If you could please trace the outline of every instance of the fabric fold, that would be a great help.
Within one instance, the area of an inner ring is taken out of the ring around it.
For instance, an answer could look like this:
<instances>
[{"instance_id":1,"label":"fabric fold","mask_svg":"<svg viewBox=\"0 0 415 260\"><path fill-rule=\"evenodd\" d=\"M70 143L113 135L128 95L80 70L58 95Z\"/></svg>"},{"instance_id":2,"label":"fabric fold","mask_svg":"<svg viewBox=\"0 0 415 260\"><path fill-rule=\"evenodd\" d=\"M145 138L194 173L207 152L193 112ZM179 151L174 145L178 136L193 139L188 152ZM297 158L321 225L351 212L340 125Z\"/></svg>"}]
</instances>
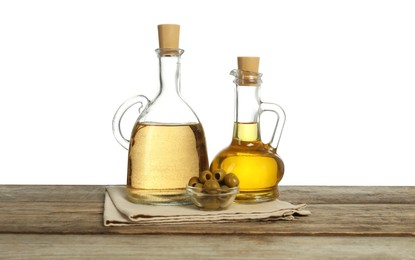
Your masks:
<instances>
[{"instance_id":1,"label":"fabric fold","mask_svg":"<svg viewBox=\"0 0 415 260\"><path fill-rule=\"evenodd\" d=\"M159 206L139 204L132 203L127 200L126 188L123 186L110 186L106 188L104 210L104 226L117 226L163 224L202 223L222 223L227 222L260 221L294 220L294 215L306 216L312 213L304 208L308 205L304 204L294 205L288 202L278 200L255 204L246 204L234 203L228 209L219 211L205 211L197 209L194 205L178 206Z\"/></svg>"}]
</instances>

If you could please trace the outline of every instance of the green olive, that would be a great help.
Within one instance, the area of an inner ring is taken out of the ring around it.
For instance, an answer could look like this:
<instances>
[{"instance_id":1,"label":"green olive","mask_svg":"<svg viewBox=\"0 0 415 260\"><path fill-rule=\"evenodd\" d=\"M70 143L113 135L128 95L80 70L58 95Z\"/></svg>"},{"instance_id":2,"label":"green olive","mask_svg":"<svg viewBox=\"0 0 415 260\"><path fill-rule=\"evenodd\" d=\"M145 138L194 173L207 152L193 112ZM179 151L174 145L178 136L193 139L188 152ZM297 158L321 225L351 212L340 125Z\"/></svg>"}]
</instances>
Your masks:
<instances>
[{"instance_id":1,"label":"green olive","mask_svg":"<svg viewBox=\"0 0 415 260\"><path fill-rule=\"evenodd\" d=\"M216 198L204 198L202 202L201 203L203 207L203 209L211 210L215 210L220 208L221 204L221 202Z\"/></svg>"},{"instance_id":2,"label":"green olive","mask_svg":"<svg viewBox=\"0 0 415 260\"><path fill-rule=\"evenodd\" d=\"M193 186L197 192L202 192L203 186L203 184L199 183L197 183Z\"/></svg>"},{"instance_id":3,"label":"green olive","mask_svg":"<svg viewBox=\"0 0 415 260\"><path fill-rule=\"evenodd\" d=\"M239 185L239 180L237 176L233 173L229 173L225 176L224 181L225 185L229 187L229 188L236 187Z\"/></svg>"},{"instance_id":4,"label":"green olive","mask_svg":"<svg viewBox=\"0 0 415 260\"><path fill-rule=\"evenodd\" d=\"M230 187L229 189L229 187L225 185L221 185L220 190L221 188L221 193L225 193L229 192Z\"/></svg>"},{"instance_id":5,"label":"green olive","mask_svg":"<svg viewBox=\"0 0 415 260\"><path fill-rule=\"evenodd\" d=\"M199 176L199 179L200 183L204 184L207 180L209 180L213 179L213 174L208 170L204 170L206 171L201 172Z\"/></svg>"},{"instance_id":6,"label":"green olive","mask_svg":"<svg viewBox=\"0 0 415 260\"><path fill-rule=\"evenodd\" d=\"M195 176L196 177L193 177L189 180L188 185L189 186L193 186L194 188L196 184L199 183L199 178Z\"/></svg>"},{"instance_id":7,"label":"green olive","mask_svg":"<svg viewBox=\"0 0 415 260\"><path fill-rule=\"evenodd\" d=\"M213 171L213 175L215 179L219 182L223 181L224 177L225 177L226 173L223 169L215 169L217 170Z\"/></svg>"},{"instance_id":8,"label":"green olive","mask_svg":"<svg viewBox=\"0 0 415 260\"><path fill-rule=\"evenodd\" d=\"M199 183L197 183L192 186L198 188L203 188L203 184Z\"/></svg>"},{"instance_id":9,"label":"green olive","mask_svg":"<svg viewBox=\"0 0 415 260\"><path fill-rule=\"evenodd\" d=\"M203 188L207 193L212 193L210 194L218 193L218 191L220 188L220 186L217 180L213 179L209 180L208 180L204 183Z\"/></svg>"}]
</instances>

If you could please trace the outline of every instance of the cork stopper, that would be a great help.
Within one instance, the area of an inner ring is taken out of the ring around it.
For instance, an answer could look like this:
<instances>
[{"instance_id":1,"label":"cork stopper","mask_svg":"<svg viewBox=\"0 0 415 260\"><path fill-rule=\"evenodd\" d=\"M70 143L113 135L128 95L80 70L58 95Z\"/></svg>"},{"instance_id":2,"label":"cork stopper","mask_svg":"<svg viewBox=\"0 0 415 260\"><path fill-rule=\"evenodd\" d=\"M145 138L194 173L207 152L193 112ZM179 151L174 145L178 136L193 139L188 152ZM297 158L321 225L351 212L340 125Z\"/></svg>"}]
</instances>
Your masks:
<instances>
[{"instance_id":1,"label":"cork stopper","mask_svg":"<svg viewBox=\"0 0 415 260\"><path fill-rule=\"evenodd\" d=\"M241 86L259 86L260 82L260 75L262 75L258 73L259 67L259 63L260 59L259 57L255 57L239 56L238 58L237 56L238 66L238 84Z\"/></svg>"},{"instance_id":2,"label":"cork stopper","mask_svg":"<svg viewBox=\"0 0 415 260\"><path fill-rule=\"evenodd\" d=\"M176 49L179 48L179 41L180 25L174 24L161 24L159 25L158 26L159 48L172 48Z\"/></svg>"},{"instance_id":3,"label":"cork stopper","mask_svg":"<svg viewBox=\"0 0 415 260\"><path fill-rule=\"evenodd\" d=\"M238 69L240 70L253 72L258 73L259 68L259 64L260 58L258 57L247 57L241 56L237 58L238 62Z\"/></svg>"}]
</instances>

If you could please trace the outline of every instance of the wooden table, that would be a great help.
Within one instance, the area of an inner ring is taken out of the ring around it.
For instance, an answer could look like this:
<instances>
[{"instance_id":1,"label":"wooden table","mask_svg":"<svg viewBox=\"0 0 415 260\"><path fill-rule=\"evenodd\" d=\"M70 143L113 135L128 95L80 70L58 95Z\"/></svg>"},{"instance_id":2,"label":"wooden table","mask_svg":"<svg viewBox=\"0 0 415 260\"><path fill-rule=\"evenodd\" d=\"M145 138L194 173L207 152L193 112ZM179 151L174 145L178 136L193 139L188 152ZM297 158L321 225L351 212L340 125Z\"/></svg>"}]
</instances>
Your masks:
<instances>
[{"instance_id":1,"label":"wooden table","mask_svg":"<svg viewBox=\"0 0 415 260\"><path fill-rule=\"evenodd\" d=\"M140 259L204 259L208 258L225 259L328 259L360 258L381 259L415 259L415 187L354 187L312 186L288 186L280 188L281 195L280 199L294 203L307 203L312 216L300 217L293 221L281 221L270 223L203 224L139 227L104 227L102 217L105 186L28 186L0 185L0 259L45 259L68 258Z\"/></svg>"}]
</instances>

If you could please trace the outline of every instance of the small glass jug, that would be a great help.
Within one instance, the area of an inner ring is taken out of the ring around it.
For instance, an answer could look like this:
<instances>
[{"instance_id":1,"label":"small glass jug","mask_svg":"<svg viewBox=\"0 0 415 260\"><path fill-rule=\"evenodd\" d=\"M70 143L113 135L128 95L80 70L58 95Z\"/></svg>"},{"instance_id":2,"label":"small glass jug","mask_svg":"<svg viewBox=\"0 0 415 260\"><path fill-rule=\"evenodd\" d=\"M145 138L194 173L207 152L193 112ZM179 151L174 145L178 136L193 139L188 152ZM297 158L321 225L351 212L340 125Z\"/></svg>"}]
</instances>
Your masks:
<instances>
[{"instance_id":1,"label":"small glass jug","mask_svg":"<svg viewBox=\"0 0 415 260\"><path fill-rule=\"evenodd\" d=\"M113 120L113 130L114 136L119 143L129 151L128 157L127 192L130 201L137 203L166 205L189 204L185 189L188 181L192 176L198 176L200 172L209 168L209 164L204 131L202 125L194 112L181 96L180 89L180 58L184 51L178 48L179 25L158 25L160 48L156 50L159 59L160 91L156 97L151 101L143 95L136 96L124 102L115 113ZM120 122L125 112L131 107L137 103L141 104L140 113L132 131L130 140L124 137L120 128Z\"/></svg>"},{"instance_id":2,"label":"small glass jug","mask_svg":"<svg viewBox=\"0 0 415 260\"><path fill-rule=\"evenodd\" d=\"M278 189L278 184L282 178L284 173L284 165L282 159L276 154L278 145L285 121L285 114L282 108L276 104L262 102L260 96L261 78L262 74L258 73L259 61L259 57L238 57L238 69L230 72L235 78L234 83L236 84L235 93L235 117L232 141L231 144L216 155L211 164L210 170L223 169L228 173L231 172L237 175L240 181L240 193L237 195L236 202L242 202L251 203L275 200L279 196ZM278 116L270 143L263 143L260 134L260 115L265 112L273 112Z\"/></svg>"}]
</instances>

